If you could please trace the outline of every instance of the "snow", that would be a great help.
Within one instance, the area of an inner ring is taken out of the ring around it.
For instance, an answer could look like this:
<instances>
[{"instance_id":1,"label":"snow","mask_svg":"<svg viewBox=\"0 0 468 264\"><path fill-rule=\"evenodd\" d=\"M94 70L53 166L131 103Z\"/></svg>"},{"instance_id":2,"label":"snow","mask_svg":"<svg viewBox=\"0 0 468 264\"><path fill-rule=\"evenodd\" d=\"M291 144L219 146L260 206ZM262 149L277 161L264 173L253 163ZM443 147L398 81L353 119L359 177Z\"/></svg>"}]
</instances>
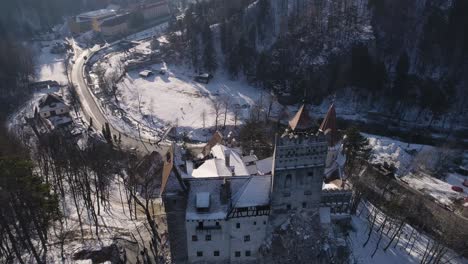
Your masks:
<instances>
[{"instance_id":1,"label":"snow","mask_svg":"<svg viewBox=\"0 0 468 264\"><path fill-rule=\"evenodd\" d=\"M412 188L428 195L432 197L439 202L443 204L448 206L453 205L454 200L463 198L463 194L456 192L451 189L452 185L448 183L433 177L422 172L418 172L417 174L410 173L401 178L402 181L406 183ZM455 179L453 176L449 178L453 180Z\"/></svg>"},{"instance_id":2,"label":"snow","mask_svg":"<svg viewBox=\"0 0 468 264\"><path fill-rule=\"evenodd\" d=\"M456 173L448 173L446 177L446 179L447 183L452 184L450 185L461 187L464 191L465 194L468 198L468 187L463 185L463 183L467 178L468 180L468 176L464 176L460 174Z\"/></svg>"},{"instance_id":3,"label":"snow","mask_svg":"<svg viewBox=\"0 0 468 264\"><path fill-rule=\"evenodd\" d=\"M271 173L273 164L273 157L269 157L262 160L257 161L256 164L259 174L266 174Z\"/></svg>"},{"instance_id":4,"label":"snow","mask_svg":"<svg viewBox=\"0 0 468 264\"><path fill-rule=\"evenodd\" d=\"M226 167L225 162L224 160L218 159L209 159L211 160L206 160L201 166L196 169L193 170L191 177L198 178L208 178L213 177L228 176L232 176L232 174L230 170Z\"/></svg>"},{"instance_id":5,"label":"snow","mask_svg":"<svg viewBox=\"0 0 468 264\"><path fill-rule=\"evenodd\" d=\"M403 182L413 189L414 189L430 196L443 205L450 207L454 205L453 201L464 197L464 194L457 193L450 188L454 185L458 186L464 189L466 195L468 188L463 186L464 176L456 173L449 173L445 177L433 177L442 175L430 175L429 172L434 170L441 155L445 155L448 152L452 152L455 150L446 150L427 145L413 144L408 143L386 137L364 134L369 139L369 143L372 148L371 164L387 164L395 166L396 170L395 175Z\"/></svg>"},{"instance_id":6,"label":"snow","mask_svg":"<svg viewBox=\"0 0 468 264\"><path fill-rule=\"evenodd\" d=\"M51 48L56 41L55 39L54 41L40 42L38 44L38 48L39 54L36 60L35 66L36 70L36 81L54 80L63 85L68 84L68 80L66 75L66 71L64 63L65 59L64 60L65 55L61 54L51 54L50 52Z\"/></svg>"},{"instance_id":7,"label":"snow","mask_svg":"<svg viewBox=\"0 0 468 264\"><path fill-rule=\"evenodd\" d=\"M196 83L193 79L194 73L182 66L156 64L150 67L156 69L166 69L166 75L157 75L142 79L135 71L131 71L118 86L121 95L119 99L121 108L133 119L152 127L160 128L171 124L178 127L179 132L186 132L188 136L194 139L205 140L208 134L204 128L215 126L215 113L212 101L220 102L224 97L232 105L237 104L241 106L252 106L260 97L262 93L256 88L250 86L243 81L230 80L225 73L216 74L209 84ZM231 106L227 114L226 125L234 125L234 113ZM248 107L240 110L240 119L247 117L249 112ZM224 107L218 120L218 125L222 125L224 121Z\"/></svg>"},{"instance_id":8,"label":"snow","mask_svg":"<svg viewBox=\"0 0 468 264\"><path fill-rule=\"evenodd\" d=\"M271 186L271 176L251 176L249 180L245 185L238 199L235 203L235 207L239 208L253 206L258 206L265 205L269 204L269 197Z\"/></svg>"},{"instance_id":9,"label":"snow","mask_svg":"<svg viewBox=\"0 0 468 264\"><path fill-rule=\"evenodd\" d=\"M404 225L400 239L397 246L391 245L385 253L383 249L391 239L384 235L377 251L374 257L371 256L375 248L379 235L373 230L369 243L364 248L363 245L367 238L369 227L367 218L371 209L374 207L370 204L361 204L357 215L352 215L352 224L354 231L350 233L347 241L351 248L352 252L351 258L354 260L354 263L367 264L375 263L384 264L392 264L396 263L403 264L413 264L420 263L424 253L424 250L427 244L428 237L416 231L411 235L413 228L409 225ZM467 259L458 256L450 249L440 263L448 263L457 264L468 263ZM383 216L377 218L377 222L381 223ZM414 242L414 247L408 246ZM410 244L407 243L410 238Z\"/></svg>"},{"instance_id":10,"label":"snow","mask_svg":"<svg viewBox=\"0 0 468 264\"><path fill-rule=\"evenodd\" d=\"M195 212L187 212L186 215L186 219L189 220L219 220L226 219L227 215L228 214L224 211L219 211L221 212L213 212L200 214Z\"/></svg>"},{"instance_id":11,"label":"snow","mask_svg":"<svg viewBox=\"0 0 468 264\"><path fill-rule=\"evenodd\" d=\"M434 148L430 146L417 144L412 144L400 141L386 137L367 134L363 134L369 139L369 143L372 148L372 153L371 162L375 164L384 164L384 162L390 165L394 165L397 170L396 173L397 176L401 176L405 174L410 169L414 159L416 156L409 153L419 153L425 151L433 150Z\"/></svg>"}]
</instances>

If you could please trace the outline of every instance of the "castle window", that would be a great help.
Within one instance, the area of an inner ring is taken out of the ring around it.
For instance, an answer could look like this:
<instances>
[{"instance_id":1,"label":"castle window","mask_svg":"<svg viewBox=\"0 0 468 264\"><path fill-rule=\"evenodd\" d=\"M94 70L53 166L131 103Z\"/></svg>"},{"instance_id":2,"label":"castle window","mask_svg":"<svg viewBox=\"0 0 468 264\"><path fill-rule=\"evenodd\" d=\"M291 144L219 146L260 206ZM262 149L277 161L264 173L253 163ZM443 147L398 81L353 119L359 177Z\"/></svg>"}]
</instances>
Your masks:
<instances>
[{"instance_id":1,"label":"castle window","mask_svg":"<svg viewBox=\"0 0 468 264\"><path fill-rule=\"evenodd\" d=\"M219 256L220 254L220 252L218 251L214 251L213 254L215 256Z\"/></svg>"},{"instance_id":2,"label":"castle window","mask_svg":"<svg viewBox=\"0 0 468 264\"><path fill-rule=\"evenodd\" d=\"M266 225L266 221L263 221L263 224Z\"/></svg>"},{"instance_id":3,"label":"castle window","mask_svg":"<svg viewBox=\"0 0 468 264\"><path fill-rule=\"evenodd\" d=\"M244 235L244 242L246 242L250 241L250 235L246 235L245 237Z\"/></svg>"},{"instance_id":4,"label":"castle window","mask_svg":"<svg viewBox=\"0 0 468 264\"><path fill-rule=\"evenodd\" d=\"M253 224L256 225L257 223L255 220Z\"/></svg>"},{"instance_id":5,"label":"castle window","mask_svg":"<svg viewBox=\"0 0 468 264\"><path fill-rule=\"evenodd\" d=\"M192 241L198 241L198 237L196 235L192 235Z\"/></svg>"},{"instance_id":6,"label":"castle window","mask_svg":"<svg viewBox=\"0 0 468 264\"><path fill-rule=\"evenodd\" d=\"M219 222L216 222L215 225L218 226L220 225Z\"/></svg>"},{"instance_id":7,"label":"castle window","mask_svg":"<svg viewBox=\"0 0 468 264\"><path fill-rule=\"evenodd\" d=\"M236 228L239 229L240 227L240 223L236 223Z\"/></svg>"},{"instance_id":8,"label":"castle window","mask_svg":"<svg viewBox=\"0 0 468 264\"><path fill-rule=\"evenodd\" d=\"M245 256L249 257L250 255L251 257L251 252L252 251L249 250L245 251Z\"/></svg>"},{"instance_id":9,"label":"castle window","mask_svg":"<svg viewBox=\"0 0 468 264\"><path fill-rule=\"evenodd\" d=\"M286 206L287 210L291 210L291 205L290 204L286 204L288 205Z\"/></svg>"},{"instance_id":10,"label":"castle window","mask_svg":"<svg viewBox=\"0 0 468 264\"><path fill-rule=\"evenodd\" d=\"M291 174L287 174L285 179L284 186L286 188L290 188L291 184L292 178Z\"/></svg>"},{"instance_id":11,"label":"castle window","mask_svg":"<svg viewBox=\"0 0 468 264\"><path fill-rule=\"evenodd\" d=\"M307 207L307 203L306 202L302 202L302 208L306 208Z\"/></svg>"},{"instance_id":12,"label":"castle window","mask_svg":"<svg viewBox=\"0 0 468 264\"><path fill-rule=\"evenodd\" d=\"M235 253L235 257L240 257L241 256L241 252L240 251L236 251Z\"/></svg>"},{"instance_id":13,"label":"castle window","mask_svg":"<svg viewBox=\"0 0 468 264\"><path fill-rule=\"evenodd\" d=\"M211 241L211 235L206 235L205 238L206 241Z\"/></svg>"},{"instance_id":14,"label":"castle window","mask_svg":"<svg viewBox=\"0 0 468 264\"><path fill-rule=\"evenodd\" d=\"M197 257L202 257L203 256L203 252L201 251L197 251Z\"/></svg>"}]
</instances>

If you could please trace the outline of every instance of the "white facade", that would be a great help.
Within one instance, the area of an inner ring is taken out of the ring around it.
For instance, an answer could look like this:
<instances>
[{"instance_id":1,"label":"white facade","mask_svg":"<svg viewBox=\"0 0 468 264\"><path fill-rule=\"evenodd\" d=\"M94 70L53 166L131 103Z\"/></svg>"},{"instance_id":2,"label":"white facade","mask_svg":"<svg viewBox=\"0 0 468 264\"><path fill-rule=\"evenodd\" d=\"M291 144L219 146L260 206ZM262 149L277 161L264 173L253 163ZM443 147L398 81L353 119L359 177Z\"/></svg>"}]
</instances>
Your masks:
<instances>
[{"instance_id":1,"label":"white facade","mask_svg":"<svg viewBox=\"0 0 468 264\"><path fill-rule=\"evenodd\" d=\"M52 103L48 105L46 105L44 106L39 108L39 113L41 117L46 118L50 117L51 116L59 115L68 114L70 111L69 107L63 103Z\"/></svg>"},{"instance_id":2,"label":"white facade","mask_svg":"<svg viewBox=\"0 0 468 264\"><path fill-rule=\"evenodd\" d=\"M154 19L160 17L169 15L170 12L169 7L166 1L160 1L162 2L148 4L143 8L142 12L145 19L145 20L149 20Z\"/></svg>"},{"instance_id":3,"label":"white facade","mask_svg":"<svg viewBox=\"0 0 468 264\"><path fill-rule=\"evenodd\" d=\"M188 257L189 263L205 262L216 263L244 263L250 261L255 261L258 257L260 247L264 241L268 222L268 215L263 215L259 216L255 216L212 220L187 220L186 222L188 253ZM203 228L200 226L202 221Z\"/></svg>"}]
</instances>

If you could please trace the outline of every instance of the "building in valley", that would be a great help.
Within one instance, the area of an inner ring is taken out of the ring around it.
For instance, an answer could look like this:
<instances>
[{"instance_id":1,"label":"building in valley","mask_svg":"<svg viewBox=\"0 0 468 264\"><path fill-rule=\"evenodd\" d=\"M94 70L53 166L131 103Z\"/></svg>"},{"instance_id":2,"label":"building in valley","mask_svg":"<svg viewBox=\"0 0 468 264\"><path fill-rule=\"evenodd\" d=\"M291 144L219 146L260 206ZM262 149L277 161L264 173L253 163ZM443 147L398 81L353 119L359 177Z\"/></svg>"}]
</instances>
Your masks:
<instances>
[{"instance_id":1,"label":"building in valley","mask_svg":"<svg viewBox=\"0 0 468 264\"><path fill-rule=\"evenodd\" d=\"M339 145L339 138L336 133L336 115L332 106L320 129L303 105L289 122L289 128L280 136L276 136L274 156L260 161L253 153L242 157L240 150L222 145L222 136L217 134L202 152L203 160L182 162L185 171L181 173L188 190L185 220L187 259L189 263L256 263L262 256L266 241L292 215L300 211L302 215L320 216L320 222L328 234L334 220L349 217L349 207L351 192L345 181L340 178L324 183L325 171L330 169L331 164L340 164L342 155L329 152L335 150L334 146Z\"/></svg>"}]
</instances>

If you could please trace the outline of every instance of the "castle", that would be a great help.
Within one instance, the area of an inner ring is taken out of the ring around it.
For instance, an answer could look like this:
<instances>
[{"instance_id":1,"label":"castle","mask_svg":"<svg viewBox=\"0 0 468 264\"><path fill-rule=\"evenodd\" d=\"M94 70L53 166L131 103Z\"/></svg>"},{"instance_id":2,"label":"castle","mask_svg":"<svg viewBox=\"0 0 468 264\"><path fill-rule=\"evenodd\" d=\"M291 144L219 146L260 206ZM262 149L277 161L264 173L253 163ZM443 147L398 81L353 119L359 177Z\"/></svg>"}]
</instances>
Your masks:
<instances>
[{"instance_id":1,"label":"castle","mask_svg":"<svg viewBox=\"0 0 468 264\"><path fill-rule=\"evenodd\" d=\"M261 256L260 250L266 239L274 229L282 225L291 214L298 212L316 216L320 214L321 227L327 228L335 219L349 219L349 208L351 192L343 179L342 170L345 158L340 152L340 142L336 129L336 116L334 104L331 106L319 129L309 114L304 104L289 122L289 126L284 133L276 138L273 158L258 160L255 155L242 156L238 150L215 143L211 144L202 151L206 154L202 164L195 169L196 165L191 161L187 161L184 169L176 168L179 180L186 188L184 212L185 230L178 229L179 234L169 233L179 238L178 243L179 252L177 257L172 253L176 261L184 259L190 263L255 263ZM186 245L181 246L181 237L185 238ZM185 251L182 259L180 250Z\"/></svg>"}]
</instances>

